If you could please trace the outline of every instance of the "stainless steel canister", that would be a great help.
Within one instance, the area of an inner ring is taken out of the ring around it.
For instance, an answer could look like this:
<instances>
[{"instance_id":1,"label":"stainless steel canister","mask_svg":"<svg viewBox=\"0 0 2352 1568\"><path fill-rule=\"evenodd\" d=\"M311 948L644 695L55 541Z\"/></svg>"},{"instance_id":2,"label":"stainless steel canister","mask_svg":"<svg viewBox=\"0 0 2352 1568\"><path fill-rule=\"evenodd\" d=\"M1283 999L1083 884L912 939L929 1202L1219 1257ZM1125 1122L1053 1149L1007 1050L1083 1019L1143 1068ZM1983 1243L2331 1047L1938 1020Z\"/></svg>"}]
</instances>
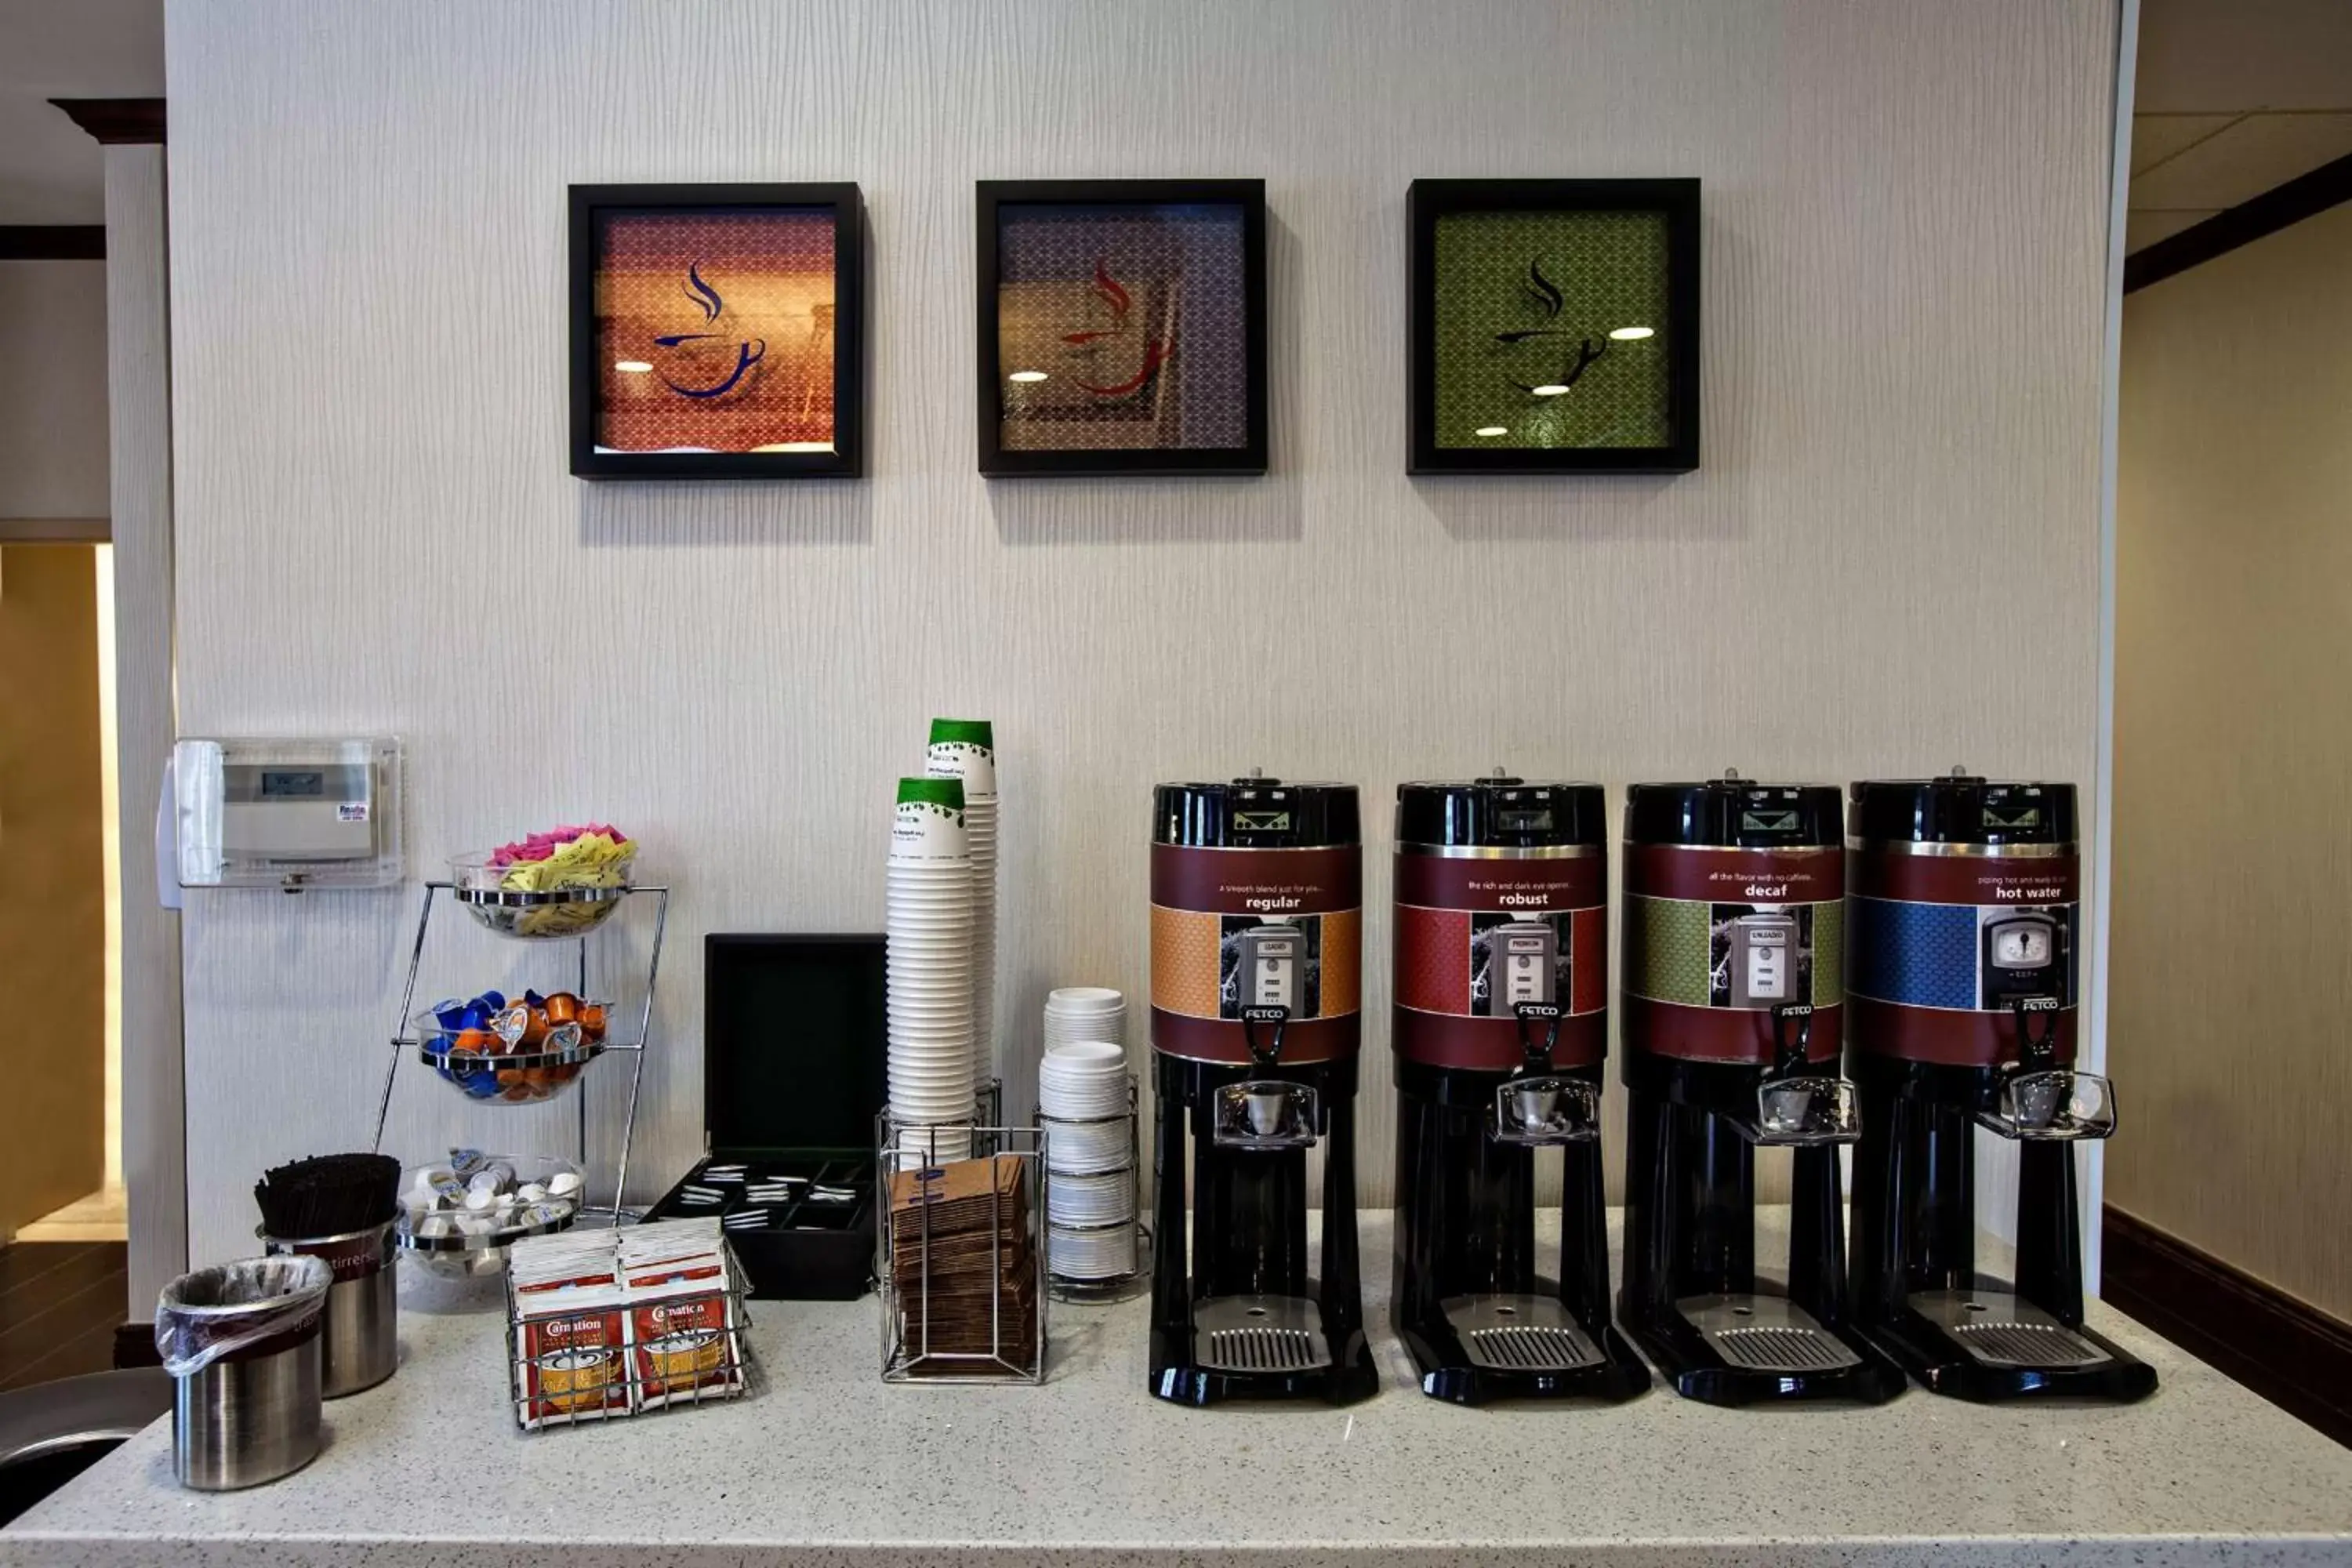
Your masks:
<instances>
[{"instance_id":1,"label":"stainless steel canister","mask_svg":"<svg viewBox=\"0 0 2352 1568\"><path fill-rule=\"evenodd\" d=\"M322 1258L332 1270L334 1282L327 1293L322 1336L322 1392L325 1399L338 1398L371 1388L391 1377L397 1364L396 1310L397 1279L393 1237L394 1220L342 1235L309 1238L260 1237L271 1256L303 1255Z\"/></svg>"},{"instance_id":2,"label":"stainless steel canister","mask_svg":"<svg viewBox=\"0 0 2352 1568\"><path fill-rule=\"evenodd\" d=\"M321 1259L294 1257L247 1260L185 1274L164 1288L158 1304L158 1344L174 1378L173 1452L175 1479L195 1489L226 1490L264 1484L299 1469L317 1455L321 1440L321 1321L332 1272Z\"/></svg>"}]
</instances>

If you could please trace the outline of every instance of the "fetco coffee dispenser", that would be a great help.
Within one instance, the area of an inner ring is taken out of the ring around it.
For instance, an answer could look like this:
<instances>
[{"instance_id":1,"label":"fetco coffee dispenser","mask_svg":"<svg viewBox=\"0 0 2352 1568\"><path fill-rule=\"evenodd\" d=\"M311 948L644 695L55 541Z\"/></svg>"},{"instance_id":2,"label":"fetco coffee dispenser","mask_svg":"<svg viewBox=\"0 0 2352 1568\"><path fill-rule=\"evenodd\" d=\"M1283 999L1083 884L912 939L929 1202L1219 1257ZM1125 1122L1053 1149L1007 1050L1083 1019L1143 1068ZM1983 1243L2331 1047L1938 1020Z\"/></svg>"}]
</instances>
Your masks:
<instances>
[{"instance_id":1,"label":"fetco coffee dispenser","mask_svg":"<svg viewBox=\"0 0 2352 1568\"><path fill-rule=\"evenodd\" d=\"M1354 786L1251 777L1228 784L1167 784L1156 789L1151 860L1151 1029L1157 1104L1155 1247L1150 1386L1160 1398L1199 1405L1226 1398L1307 1397L1344 1403L1375 1393L1378 1379L1363 1328L1355 1205L1354 1104L1360 1042L1361 853L1358 794ZM1320 1277L1308 1275L1307 1215L1321 1209ZM1320 1202L1310 1197L1308 1152L1320 1146Z\"/></svg>"},{"instance_id":2,"label":"fetco coffee dispenser","mask_svg":"<svg viewBox=\"0 0 2352 1568\"><path fill-rule=\"evenodd\" d=\"M1393 1063L1399 1096L1392 1321L1420 1367L1425 1394L1469 1405L1499 1398L1587 1396L1622 1400L1648 1387L1648 1373L1611 1324L1598 1098L1607 1042L1607 808L1600 784L1528 783L1499 775L1467 783L1410 783L1399 788L1395 867ZM1538 1274L1536 1178L1538 1150L1562 1150L1561 1237L1557 1279Z\"/></svg>"},{"instance_id":3,"label":"fetco coffee dispenser","mask_svg":"<svg viewBox=\"0 0 2352 1568\"><path fill-rule=\"evenodd\" d=\"M2105 1078L2075 1070L2080 910L2075 789L2070 784L1993 783L1958 773L1935 780L1856 783L1850 822L1850 1067L1861 1098L1864 1130L1856 1158L1853 1237L1857 1311L1864 1330L1933 1391L1982 1401L2037 1394L2134 1399L2153 1391L2155 1371L2084 1326L2074 1143L2114 1131L2113 1092ZM1976 1266L1975 1128L2017 1142L2020 1159L2014 1285L1980 1274Z\"/></svg>"},{"instance_id":4,"label":"fetco coffee dispenser","mask_svg":"<svg viewBox=\"0 0 2352 1568\"><path fill-rule=\"evenodd\" d=\"M1723 1405L1815 1396L1881 1402L1903 1391L1900 1369L1849 1327L1838 1145L1856 1137L1853 1087L1839 1077L1843 875L1840 793L1832 786L1763 785L1729 774L1706 783L1633 784L1626 806L1621 1021L1623 1079L1631 1091L1623 1283L1619 1321L1685 1395ZM1793 1173L1785 1293L1766 1288L1756 1270L1756 1152L1758 1145L1790 1147Z\"/></svg>"}]
</instances>

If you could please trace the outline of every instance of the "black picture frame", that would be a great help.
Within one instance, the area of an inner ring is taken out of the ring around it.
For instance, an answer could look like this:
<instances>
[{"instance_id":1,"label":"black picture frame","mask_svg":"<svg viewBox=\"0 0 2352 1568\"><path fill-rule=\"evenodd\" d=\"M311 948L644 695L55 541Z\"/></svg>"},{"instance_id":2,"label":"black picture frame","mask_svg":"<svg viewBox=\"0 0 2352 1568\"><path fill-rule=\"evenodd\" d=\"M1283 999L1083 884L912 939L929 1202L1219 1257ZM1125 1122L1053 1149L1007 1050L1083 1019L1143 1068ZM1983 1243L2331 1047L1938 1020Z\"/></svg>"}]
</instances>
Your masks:
<instances>
[{"instance_id":1,"label":"black picture frame","mask_svg":"<svg viewBox=\"0 0 2352 1568\"><path fill-rule=\"evenodd\" d=\"M1250 477L1267 472L1267 346L1265 183L1262 179L980 181L976 185L976 408L978 469L988 478L1112 475L1134 477ZM1010 449L1003 445L1003 384L1000 363L1000 209L1009 205L1236 205L1242 213L1245 369L1244 441L1237 447L1039 449Z\"/></svg>"},{"instance_id":2,"label":"black picture frame","mask_svg":"<svg viewBox=\"0 0 2352 1568\"><path fill-rule=\"evenodd\" d=\"M856 183L797 184L575 184L569 187L570 353L570 469L583 480L858 479L866 470L866 254L862 195ZM595 282L602 259L598 219L604 211L807 209L822 207L833 211L835 273L833 450L829 452L616 452L596 448L601 374Z\"/></svg>"},{"instance_id":3,"label":"black picture frame","mask_svg":"<svg viewBox=\"0 0 2352 1568\"><path fill-rule=\"evenodd\" d=\"M1410 440L1408 472L1413 475L1504 474L1669 474L1695 470L1700 461L1700 180L1694 178L1656 179L1420 179L1410 185L1407 204L1410 254L1408 313ZM1666 393L1671 437L1660 446L1483 449L1438 446L1437 235L1441 218L1460 213L1658 211L1666 216Z\"/></svg>"}]
</instances>

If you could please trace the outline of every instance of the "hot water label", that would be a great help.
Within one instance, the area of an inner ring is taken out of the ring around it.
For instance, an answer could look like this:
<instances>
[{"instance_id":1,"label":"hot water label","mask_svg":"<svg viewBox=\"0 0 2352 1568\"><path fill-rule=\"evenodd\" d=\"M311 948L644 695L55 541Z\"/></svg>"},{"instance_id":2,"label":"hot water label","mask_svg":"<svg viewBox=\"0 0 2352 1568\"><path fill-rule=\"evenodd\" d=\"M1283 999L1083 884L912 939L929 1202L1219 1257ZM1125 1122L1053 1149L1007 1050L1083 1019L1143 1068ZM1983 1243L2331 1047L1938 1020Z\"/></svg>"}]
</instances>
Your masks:
<instances>
[{"instance_id":1,"label":"hot water label","mask_svg":"<svg viewBox=\"0 0 2352 1568\"><path fill-rule=\"evenodd\" d=\"M2058 1011L2055 1042L2061 1060L2073 1058L2079 994L2079 859L2074 855L1915 854L1873 846L1853 852L1853 944L1849 987L1853 1003L1853 1037L1857 1049L1935 1064L1983 1067L2017 1059L2016 1010Z\"/></svg>"},{"instance_id":2,"label":"hot water label","mask_svg":"<svg viewBox=\"0 0 2352 1568\"><path fill-rule=\"evenodd\" d=\"M1251 1033L1267 1048L1274 1037L1273 1010L1280 1009L1283 1062L1323 1061L1353 1054L1360 1041L1360 850L1355 847L1288 850L1234 850L1153 845L1151 987L1154 1047L1179 1056L1211 1061L1248 1061Z\"/></svg>"},{"instance_id":3,"label":"hot water label","mask_svg":"<svg viewBox=\"0 0 2352 1568\"><path fill-rule=\"evenodd\" d=\"M1844 931L1843 850L1822 847L1786 849L1634 845L1627 847L1622 972L1626 1028L1639 1034L1651 1053L1695 1060L1760 1063L1772 1061L1778 1047L1776 1011L1811 1007L1810 1058L1835 1059L1841 1040Z\"/></svg>"},{"instance_id":4,"label":"hot water label","mask_svg":"<svg viewBox=\"0 0 2352 1568\"><path fill-rule=\"evenodd\" d=\"M1606 868L1601 852L1576 847L1489 858L1452 858L1401 852L1396 858L1394 1048L1407 1058L1443 1068L1507 1072L1526 1059L1517 1011L1522 1005L1559 1009L1559 1025L1551 1059L1559 1068L1597 1064L1606 1050ZM1552 1034L1549 1019L1529 1023L1528 1041L1540 1046Z\"/></svg>"}]
</instances>

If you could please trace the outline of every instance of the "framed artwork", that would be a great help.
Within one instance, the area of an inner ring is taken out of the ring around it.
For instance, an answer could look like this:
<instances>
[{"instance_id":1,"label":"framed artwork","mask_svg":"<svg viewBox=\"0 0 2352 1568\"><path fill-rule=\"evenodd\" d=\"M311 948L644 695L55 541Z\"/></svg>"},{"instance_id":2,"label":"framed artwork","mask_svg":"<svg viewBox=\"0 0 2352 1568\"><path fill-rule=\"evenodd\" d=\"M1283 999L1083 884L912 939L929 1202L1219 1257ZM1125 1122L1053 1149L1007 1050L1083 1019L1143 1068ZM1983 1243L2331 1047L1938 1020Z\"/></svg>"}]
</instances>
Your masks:
<instances>
[{"instance_id":1,"label":"framed artwork","mask_svg":"<svg viewBox=\"0 0 2352 1568\"><path fill-rule=\"evenodd\" d=\"M1699 181L1670 180L1416 180L1409 189L1411 473L1681 472L1697 468L1699 458Z\"/></svg>"},{"instance_id":2,"label":"framed artwork","mask_svg":"<svg viewBox=\"0 0 2352 1568\"><path fill-rule=\"evenodd\" d=\"M978 463L984 475L1257 475L1266 471L1267 426L1264 181L981 182L977 187Z\"/></svg>"},{"instance_id":3,"label":"framed artwork","mask_svg":"<svg viewBox=\"0 0 2352 1568\"><path fill-rule=\"evenodd\" d=\"M843 184L573 185L570 190L571 353L571 473L583 479L743 479L855 477L863 473L863 221L858 186Z\"/></svg>"}]
</instances>

